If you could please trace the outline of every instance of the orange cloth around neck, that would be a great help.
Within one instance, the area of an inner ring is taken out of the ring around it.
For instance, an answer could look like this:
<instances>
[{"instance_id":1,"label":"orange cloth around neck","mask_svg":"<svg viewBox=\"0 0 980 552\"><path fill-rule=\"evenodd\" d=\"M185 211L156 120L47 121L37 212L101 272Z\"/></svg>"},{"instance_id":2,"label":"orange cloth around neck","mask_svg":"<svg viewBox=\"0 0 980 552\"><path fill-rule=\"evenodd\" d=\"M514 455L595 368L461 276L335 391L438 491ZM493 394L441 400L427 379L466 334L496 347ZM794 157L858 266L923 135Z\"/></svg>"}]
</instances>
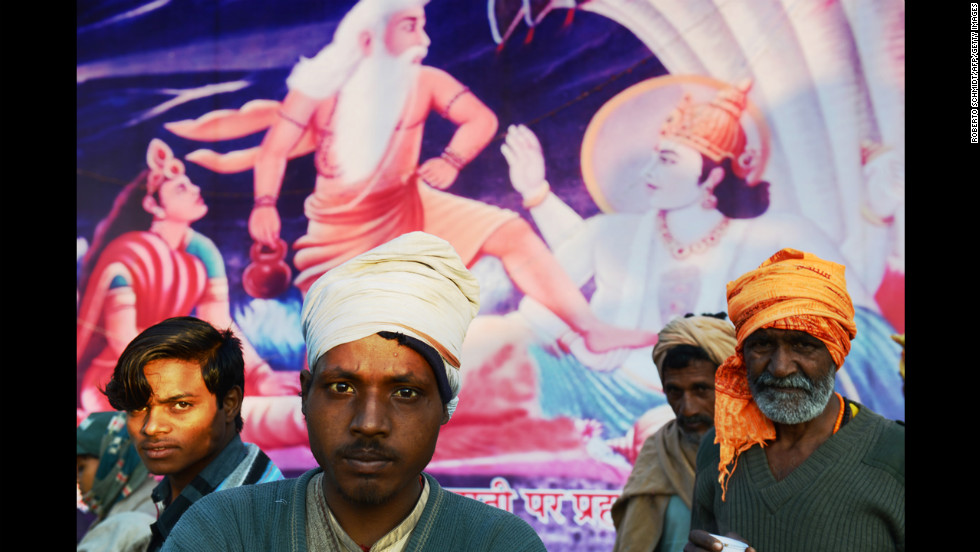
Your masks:
<instances>
[{"instance_id":1,"label":"orange cloth around neck","mask_svg":"<svg viewBox=\"0 0 980 552\"><path fill-rule=\"evenodd\" d=\"M850 342L856 335L853 304L847 292L843 265L821 259L812 254L787 248L779 251L758 268L729 283L727 289L729 316L736 328L736 352L720 366L715 377L716 396L715 407L715 443L720 445L719 477L724 501L728 480L736 467L738 455L755 445L765 446L766 441L775 439L775 426L759 409L751 395L742 351L744 339L759 329L768 328L804 331L821 340L827 347L838 370L850 349Z\"/></svg>"}]
</instances>

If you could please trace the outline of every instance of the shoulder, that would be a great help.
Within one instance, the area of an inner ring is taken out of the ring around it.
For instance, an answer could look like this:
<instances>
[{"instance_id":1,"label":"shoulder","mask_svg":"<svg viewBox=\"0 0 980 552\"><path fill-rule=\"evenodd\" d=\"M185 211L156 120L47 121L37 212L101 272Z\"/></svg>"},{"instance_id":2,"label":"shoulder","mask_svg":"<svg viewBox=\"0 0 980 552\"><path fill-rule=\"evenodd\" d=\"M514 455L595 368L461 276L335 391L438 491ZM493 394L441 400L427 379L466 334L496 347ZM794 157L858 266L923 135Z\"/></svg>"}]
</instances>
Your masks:
<instances>
[{"instance_id":1,"label":"shoulder","mask_svg":"<svg viewBox=\"0 0 980 552\"><path fill-rule=\"evenodd\" d=\"M715 428L711 428L703 437L697 453L696 462L696 471L699 472L705 469L716 469L720 458L720 445L714 442L715 438Z\"/></svg>"},{"instance_id":2,"label":"shoulder","mask_svg":"<svg viewBox=\"0 0 980 552\"><path fill-rule=\"evenodd\" d=\"M224 276L224 263L223 258L219 250L212 240L206 236L192 229L189 232L187 245L185 251L189 254L200 259L206 268L210 277Z\"/></svg>"},{"instance_id":3,"label":"shoulder","mask_svg":"<svg viewBox=\"0 0 980 552\"><path fill-rule=\"evenodd\" d=\"M77 552L112 550L137 550L146 547L151 537L150 525L156 521L154 517L142 512L128 511L107 516L104 520L92 526L77 547Z\"/></svg>"},{"instance_id":4,"label":"shoulder","mask_svg":"<svg viewBox=\"0 0 980 552\"><path fill-rule=\"evenodd\" d=\"M427 475L428 480L433 483L433 492L426 507L428 520L425 524L420 520L419 525L424 531L423 537L432 549L450 549L510 552L525 551L545 551L544 545L532 527L517 515L441 488L433 478Z\"/></svg>"},{"instance_id":5,"label":"shoulder","mask_svg":"<svg viewBox=\"0 0 980 552\"><path fill-rule=\"evenodd\" d=\"M874 442L862 460L863 463L888 473L904 486L905 480L905 426L904 422L885 418L861 405L855 421L862 416L867 416L868 420L877 436Z\"/></svg>"},{"instance_id":6,"label":"shoulder","mask_svg":"<svg viewBox=\"0 0 980 552\"><path fill-rule=\"evenodd\" d=\"M426 65L420 66L420 71L419 75L423 82L430 83L450 84L459 82L456 78L446 71L438 68Z\"/></svg>"},{"instance_id":7,"label":"shoulder","mask_svg":"<svg viewBox=\"0 0 980 552\"><path fill-rule=\"evenodd\" d=\"M294 523L289 521L299 515L305 516L305 495L305 485L309 472L299 478L235 487L211 493L198 500L184 513L166 540L164 550L196 550L261 549L279 541ZM202 535L207 535L207 547L203 547ZM300 520L300 524L304 523L305 517Z\"/></svg>"}]
</instances>

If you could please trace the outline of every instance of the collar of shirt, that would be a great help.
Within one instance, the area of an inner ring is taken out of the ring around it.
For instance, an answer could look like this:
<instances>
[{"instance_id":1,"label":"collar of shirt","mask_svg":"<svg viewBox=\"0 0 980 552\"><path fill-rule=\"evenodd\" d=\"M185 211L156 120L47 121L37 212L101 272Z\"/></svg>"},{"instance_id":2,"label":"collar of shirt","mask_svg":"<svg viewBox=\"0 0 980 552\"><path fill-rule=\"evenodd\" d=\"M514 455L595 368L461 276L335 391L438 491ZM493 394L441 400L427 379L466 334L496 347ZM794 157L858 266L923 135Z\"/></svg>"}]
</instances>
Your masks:
<instances>
[{"instance_id":1,"label":"collar of shirt","mask_svg":"<svg viewBox=\"0 0 980 552\"><path fill-rule=\"evenodd\" d=\"M169 477L165 476L152 492L152 497L160 512L158 520L150 526L154 535L149 550L155 550L160 546L181 516L193 503L210 493L232 472L247 454L247 450L239 435L236 435L211 463L206 466L181 492L174 500L171 496Z\"/></svg>"},{"instance_id":2,"label":"collar of shirt","mask_svg":"<svg viewBox=\"0 0 980 552\"><path fill-rule=\"evenodd\" d=\"M321 472L311 479L310 488L316 495L316 502L328 521L327 531L332 534L340 550L348 552L401 552L405 547L423 512L429 496L430 488L424 477L420 476L420 482L422 486L422 493L414 508L403 521L386 534L369 548L365 548L354 541L341 526L327 505L323 493L321 480L323 473ZM315 519L324 519L319 516ZM308 515L308 521L312 518Z\"/></svg>"}]
</instances>

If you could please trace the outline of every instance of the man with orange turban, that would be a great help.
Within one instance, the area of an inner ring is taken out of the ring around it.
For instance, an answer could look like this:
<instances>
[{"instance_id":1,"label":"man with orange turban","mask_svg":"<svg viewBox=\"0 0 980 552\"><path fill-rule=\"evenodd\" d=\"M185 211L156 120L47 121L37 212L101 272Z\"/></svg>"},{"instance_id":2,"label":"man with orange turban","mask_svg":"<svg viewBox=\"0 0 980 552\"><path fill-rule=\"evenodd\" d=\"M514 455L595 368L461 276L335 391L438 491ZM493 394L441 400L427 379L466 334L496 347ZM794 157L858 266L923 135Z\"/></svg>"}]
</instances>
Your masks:
<instances>
[{"instance_id":1,"label":"man with orange turban","mask_svg":"<svg viewBox=\"0 0 980 552\"><path fill-rule=\"evenodd\" d=\"M715 428L707 434L698 453L690 541L684 550L721 550L721 544L707 533L735 537L751 544L751 550L905 550L905 424L887 419L834 391L835 375L850 350L851 340L855 337L854 308L845 287L844 266L787 247L727 286L729 315L736 328L737 349L716 372Z\"/></svg>"}]
</instances>

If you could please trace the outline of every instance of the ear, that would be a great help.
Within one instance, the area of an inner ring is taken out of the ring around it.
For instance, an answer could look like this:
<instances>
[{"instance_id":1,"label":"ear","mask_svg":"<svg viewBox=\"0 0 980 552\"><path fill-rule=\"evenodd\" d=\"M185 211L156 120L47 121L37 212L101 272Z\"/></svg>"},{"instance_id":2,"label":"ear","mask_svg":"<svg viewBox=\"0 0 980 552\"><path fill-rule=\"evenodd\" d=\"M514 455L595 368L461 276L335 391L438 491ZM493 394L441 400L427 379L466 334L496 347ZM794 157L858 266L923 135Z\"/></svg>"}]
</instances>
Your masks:
<instances>
[{"instance_id":1,"label":"ear","mask_svg":"<svg viewBox=\"0 0 980 552\"><path fill-rule=\"evenodd\" d=\"M223 400L222 407L226 415L226 419L234 423L234 420L241 411L243 399L243 389L239 386L233 386L226 394Z\"/></svg>"},{"instance_id":2,"label":"ear","mask_svg":"<svg viewBox=\"0 0 980 552\"><path fill-rule=\"evenodd\" d=\"M448 409L448 404L444 404L443 407L443 417L440 425L445 425L450 419L450 417Z\"/></svg>"},{"instance_id":3,"label":"ear","mask_svg":"<svg viewBox=\"0 0 980 552\"><path fill-rule=\"evenodd\" d=\"M372 36L370 32L365 30L361 32L358 36L358 45L360 49L363 56L366 57L370 55L372 44Z\"/></svg>"},{"instance_id":4,"label":"ear","mask_svg":"<svg viewBox=\"0 0 980 552\"><path fill-rule=\"evenodd\" d=\"M704 188L712 190L725 178L725 170L719 166L714 168L710 171L708 176L704 183Z\"/></svg>"},{"instance_id":5,"label":"ear","mask_svg":"<svg viewBox=\"0 0 980 552\"><path fill-rule=\"evenodd\" d=\"M299 374L301 386L300 397L301 395L301 410L305 418L307 406L306 405L309 387L312 380L312 375L310 371L304 368Z\"/></svg>"},{"instance_id":6,"label":"ear","mask_svg":"<svg viewBox=\"0 0 980 552\"><path fill-rule=\"evenodd\" d=\"M145 195L142 201L142 206L144 210L158 219L163 219L167 215L157 201L151 195Z\"/></svg>"}]
</instances>

